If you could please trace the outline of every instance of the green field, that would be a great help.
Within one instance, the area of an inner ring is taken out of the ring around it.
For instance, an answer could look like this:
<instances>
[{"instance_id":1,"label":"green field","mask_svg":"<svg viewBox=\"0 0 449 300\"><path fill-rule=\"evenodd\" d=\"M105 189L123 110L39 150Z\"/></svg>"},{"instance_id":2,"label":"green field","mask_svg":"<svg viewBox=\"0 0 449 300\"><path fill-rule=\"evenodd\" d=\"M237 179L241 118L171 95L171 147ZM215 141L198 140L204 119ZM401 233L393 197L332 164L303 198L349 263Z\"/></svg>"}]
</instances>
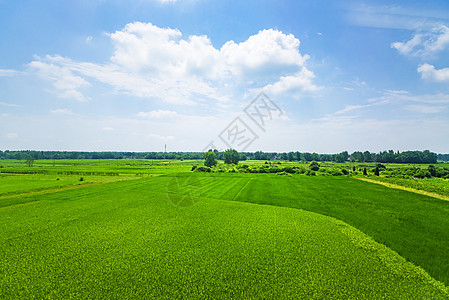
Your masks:
<instances>
[{"instance_id":1,"label":"green field","mask_svg":"<svg viewBox=\"0 0 449 300\"><path fill-rule=\"evenodd\" d=\"M127 161L55 161L37 161L32 168L23 167L23 163L11 161L2 162L0 183L0 299L13 299L196 298L235 298L394 299L447 299L449 279L449 217L449 202L405 191L392 189L346 177L294 175L290 177L271 174L215 173L210 174L189 172L192 165L199 162Z\"/></svg>"}]
</instances>

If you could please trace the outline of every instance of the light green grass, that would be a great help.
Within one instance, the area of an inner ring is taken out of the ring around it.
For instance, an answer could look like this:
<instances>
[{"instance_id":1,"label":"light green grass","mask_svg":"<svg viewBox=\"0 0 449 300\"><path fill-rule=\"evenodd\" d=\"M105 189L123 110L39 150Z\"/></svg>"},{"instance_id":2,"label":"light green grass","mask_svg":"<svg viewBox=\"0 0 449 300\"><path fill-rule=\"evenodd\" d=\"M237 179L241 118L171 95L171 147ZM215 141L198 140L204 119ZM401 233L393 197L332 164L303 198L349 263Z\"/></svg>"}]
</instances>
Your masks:
<instances>
[{"instance_id":1,"label":"light green grass","mask_svg":"<svg viewBox=\"0 0 449 300\"><path fill-rule=\"evenodd\" d=\"M124 182L118 182L68 191L31 197L23 204L0 208L0 299L85 299L212 298L217 299L240 298L377 299L444 298L449 295L447 289L418 268L354 228L338 220L304 210L203 198L198 198L193 206L182 208L172 205L174 198L183 196L186 190L182 185L173 188L174 181L170 175ZM203 187L226 187L228 179L234 183L227 193L234 194L245 180L223 176L221 183L211 176L200 180Z\"/></svg>"}]
</instances>

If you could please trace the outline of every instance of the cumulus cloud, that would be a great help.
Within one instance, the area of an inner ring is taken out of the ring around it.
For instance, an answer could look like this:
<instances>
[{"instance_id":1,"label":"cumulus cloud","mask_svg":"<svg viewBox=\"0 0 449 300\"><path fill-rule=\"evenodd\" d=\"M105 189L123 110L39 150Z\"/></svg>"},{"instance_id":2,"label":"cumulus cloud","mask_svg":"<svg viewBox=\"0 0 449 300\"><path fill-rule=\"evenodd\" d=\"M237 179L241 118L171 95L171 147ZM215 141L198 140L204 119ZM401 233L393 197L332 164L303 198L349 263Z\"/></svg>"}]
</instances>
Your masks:
<instances>
[{"instance_id":1,"label":"cumulus cloud","mask_svg":"<svg viewBox=\"0 0 449 300\"><path fill-rule=\"evenodd\" d=\"M314 73L304 68L299 72L290 76L282 76L279 81L273 84L270 84L265 87L266 91L272 94L281 94L288 91L291 92L311 91L315 91L320 88L313 84L312 80L314 77Z\"/></svg>"},{"instance_id":2,"label":"cumulus cloud","mask_svg":"<svg viewBox=\"0 0 449 300\"><path fill-rule=\"evenodd\" d=\"M312 91L318 89L312 82L314 75L304 64L309 57L299 52L300 41L292 35L273 29L263 30L239 43L228 41L220 48L214 47L206 35L192 35L185 38L178 29L161 28L150 23L135 22L128 24L121 30L108 34L115 49L110 61L103 64L75 61L55 55L37 59L29 64L30 68L36 71L40 77L52 82L57 94L63 98L73 98L80 101L88 99L80 90L98 81L110 85L115 92L143 98L156 98L170 103L195 104L208 99L223 103L229 100L236 91L269 86L277 93L294 90Z\"/></svg>"},{"instance_id":3,"label":"cumulus cloud","mask_svg":"<svg viewBox=\"0 0 449 300\"><path fill-rule=\"evenodd\" d=\"M403 42L395 42L391 44L391 47L399 51L402 55L423 56L427 56L432 55L441 51L449 48L449 28L444 25L439 25L426 32L420 32L415 34L410 40Z\"/></svg>"},{"instance_id":4,"label":"cumulus cloud","mask_svg":"<svg viewBox=\"0 0 449 300\"><path fill-rule=\"evenodd\" d=\"M428 64L423 64L418 67L418 72L421 73L421 78L439 82L449 82L449 68L437 69L432 65Z\"/></svg>"}]
</instances>

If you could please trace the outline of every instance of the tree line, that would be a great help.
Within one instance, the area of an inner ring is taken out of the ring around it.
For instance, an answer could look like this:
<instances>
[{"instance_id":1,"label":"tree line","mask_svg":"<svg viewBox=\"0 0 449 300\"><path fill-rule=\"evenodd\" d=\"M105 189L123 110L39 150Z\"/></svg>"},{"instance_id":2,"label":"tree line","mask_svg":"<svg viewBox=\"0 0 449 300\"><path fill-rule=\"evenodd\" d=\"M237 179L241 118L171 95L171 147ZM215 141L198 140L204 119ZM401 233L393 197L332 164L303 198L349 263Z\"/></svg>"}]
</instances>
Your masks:
<instances>
[{"instance_id":1,"label":"tree line","mask_svg":"<svg viewBox=\"0 0 449 300\"><path fill-rule=\"evenodd\" d=\"M233 153L234 156L238 155L239 161L250 160L262 160L307 161L305 162L318 161L345 162L349 161L356 162L400 163L420 163L433 164L439 161L449 161L449 154L437 154L428 150L422 151L406 151L402 152L390 150L377 153L373 153L369 151L357 151L350 154L346 151L335 154L323 154L304 152L286 152L282 153L257 151L255 152L247 152ZM44 151L24 150L18 151L0 150L0 159L7 159L26 160L30 158L35 160L42 159L174 159L178 160L185 159L203 159L203 152L96 152L62 151ZM215 153L216 160L224 160L224 153L216 150L209 150Z\"/></svg>"}]
</instances>

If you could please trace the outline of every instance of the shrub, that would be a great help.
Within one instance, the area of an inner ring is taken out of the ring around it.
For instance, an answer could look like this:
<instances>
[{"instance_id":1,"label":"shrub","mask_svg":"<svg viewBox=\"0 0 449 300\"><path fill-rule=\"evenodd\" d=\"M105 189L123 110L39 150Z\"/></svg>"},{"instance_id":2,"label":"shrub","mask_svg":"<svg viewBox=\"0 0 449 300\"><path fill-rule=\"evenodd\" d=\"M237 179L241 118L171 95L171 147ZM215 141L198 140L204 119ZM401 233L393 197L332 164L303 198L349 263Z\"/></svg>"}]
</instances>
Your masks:
<instances>
[{"instance_id":1,"label":"shrub","mask_svg":"<svg viewBox=\"0 0 449 300\"><path fill-rule=\"evenodd\" d=\"M191 171L195 171L195 170L197 167L195 164L193 167L192 165Z\"/></svg>"},{"instance_id":2,"label":"shrub","mask_svg":"<svg viewBox=\"0 0 449 300\"><path fill-rule=\"evenodd\" d=\"M342 170L337 169L333 169L335 168L331 169L327 172L331 175L334 176L341 176L344 174L340 171Z\"/></svg>"},{"instance_id":3,"label":"shrub","mask_svg":"<svg viewBox=\"0 0 449 300\"><path fill-rule=\"evenodd\" d=\"M195 172L211 172L211 168L204 166L199 166L201 167L197 167L195 170Z\"/></svg>"},{"instance_id":4,"label":"shrub","mask_svg":"<svg viewBox=\"0 0 449 300\"><path fill-rule=\"evenodd\" d=\"M310 165L309 164L309 169L313 171L318 171L320 167L318 163L316 161L312 161Z\"/></svg>"},{"instance_id":5,"label":"shrub","mask_svg":"<svg viewBox=\"0 0 449 300\"><path fill-rule=\"evenodd\" d=\"M284 171L280 172L278 172L277 175L282 176L287 176L292 177L292 175L291 174Z\"/></svg>"},{"instance_id":6,"label":"shrub","mask_svg":"<svg viewBox=\"0 0 449 300\"><path fill-rule=\"evenodd\" d=\"M292 167L288 166L284 167L282 172L284 172L292 174L296 172Z\"/></svg>"},{"instance_id":7,"label":"shrub","mask_svg":"<svg viewBox=\"0 0 449 300\"><path fill-rule=\"evenodd\" d=\"M316 176L316 175L315 171L310 170L307 170L306 174L305 172L305 175L310 176Z\"/></svg>"}]
</instances>

